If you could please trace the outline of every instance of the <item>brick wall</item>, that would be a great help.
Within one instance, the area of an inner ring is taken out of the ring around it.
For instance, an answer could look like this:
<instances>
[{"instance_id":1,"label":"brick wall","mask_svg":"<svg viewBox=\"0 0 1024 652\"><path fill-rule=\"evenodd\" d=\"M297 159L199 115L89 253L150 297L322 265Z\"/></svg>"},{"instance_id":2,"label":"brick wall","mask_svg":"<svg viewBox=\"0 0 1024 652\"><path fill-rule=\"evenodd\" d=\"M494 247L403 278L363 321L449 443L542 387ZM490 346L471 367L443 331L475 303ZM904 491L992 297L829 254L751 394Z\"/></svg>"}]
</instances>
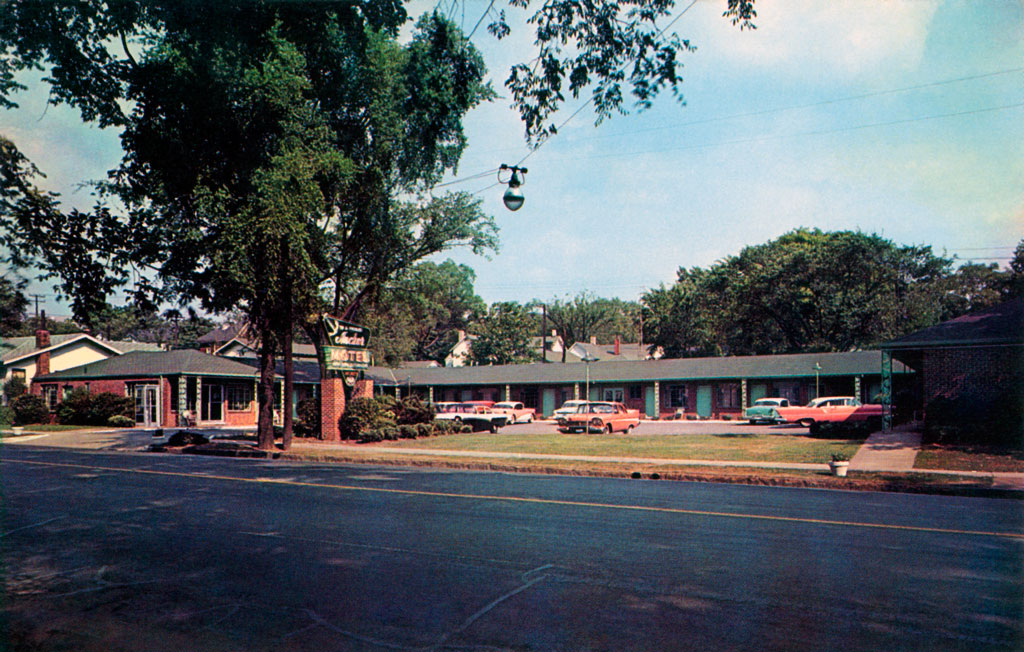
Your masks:
<instances>
[{"instance_id":1,"label":"brick wall","mask_svg":"<svg viewBox=\"0 0 1024 652\"><path fill-rule=\"evenodd\" d=\"M1020 385L1024 360L1024 347L1004 347L980 347L925 350L923 357L924 398L926 409L928 403L936 398L954 398L962 394L969 394L980 399L992 399L1004 393L1010 385Z\"/></svg>"},{"instance_id":2,"label":"brick wall","mask_svg":"<svg viewBox=\"0 0 1024 652\"><path fill-rule=\"evenodd\" d=\"M346 403L344 380L339 378L321 379L321 423L322 439L329 441L340 441L340 432L338 426L338 420L344 412Z\"/></svg>"}]
</instances>

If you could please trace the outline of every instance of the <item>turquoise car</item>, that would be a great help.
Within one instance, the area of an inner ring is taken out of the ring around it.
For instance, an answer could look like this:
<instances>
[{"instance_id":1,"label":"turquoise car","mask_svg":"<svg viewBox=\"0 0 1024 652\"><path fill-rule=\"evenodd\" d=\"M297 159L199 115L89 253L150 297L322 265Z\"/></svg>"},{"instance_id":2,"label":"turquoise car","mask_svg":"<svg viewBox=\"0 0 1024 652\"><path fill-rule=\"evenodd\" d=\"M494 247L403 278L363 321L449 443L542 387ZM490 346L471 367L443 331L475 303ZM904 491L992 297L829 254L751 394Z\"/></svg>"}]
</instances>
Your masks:
<instances>
[{"instance_id":1,"label":"turquoise car","mask_svg":"<svg viewBox=\"0 0 1024 652\"><path fill-rule=\"evenodd\" d=\"M744 409L743 417L748 420L750 424L763 423L775 424L780 423L784 423L785 419L781 417L776 408L781 407L790 407L790 403L789 399L783 398L764 398L755 400L753 405Z\"/></svg>"}]
</instances>

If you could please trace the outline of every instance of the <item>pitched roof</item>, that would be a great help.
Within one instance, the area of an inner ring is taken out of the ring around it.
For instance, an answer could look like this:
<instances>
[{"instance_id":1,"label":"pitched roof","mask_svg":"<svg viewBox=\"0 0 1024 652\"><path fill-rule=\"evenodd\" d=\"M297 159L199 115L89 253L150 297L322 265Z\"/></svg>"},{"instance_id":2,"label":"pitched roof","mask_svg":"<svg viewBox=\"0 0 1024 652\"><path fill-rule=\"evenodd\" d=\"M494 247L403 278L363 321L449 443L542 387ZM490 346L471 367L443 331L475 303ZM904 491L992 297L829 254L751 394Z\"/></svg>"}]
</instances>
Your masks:
<instances>
[{"instance_id":1,"label":"pitched roof","mask_svg":"<svg viewBox=\"0 0 1024 652\"><path fill-rule=\"evenodd\" d=\"M216 328L197 338L197 342L201 344L207 344L227 342L238 335L240 330L238 326L230 324Z\"/></svg>"},{"instance_id":2,"label":"pitched roof","mask_svg":"<svg viewBox=\"0 0 1024 652\"><path fill-rule=\"evenodd\" d=\"M881 369L881 350L851 352L693 358L629 361L596 362L589 365L591 382L691 381L704 380L790 378L814 378L816 363L820 364L820 377L867 375L878 375ZM396 369L371 367L366 375L381 385L430 385L441 386L511 384L569 384L584 381L586 365L532 363L514 365L429 368L425 369L405 368ZM905 373L911 371L901 363L894 361L893 372Z\"/></svg>"},{"instance_id":3,"label":"pitched roof","mask_svg":"<svg viewBox=\"0 0 1024 652\"><path fill-rule=\"evenodd\" d=\"M111 341L101 340L86 333L81 332L50 335L50 346L42 349L37 348L35 336L6 337L0 340L0 362L12 362L48 350L52 351L71 344L77 341L89 341L110 349L115 353L124 353L137 350L147 350L151 351L164 350L161 344L146 342L120 341Z\"/></svg>"},{"instance_id":4,"label":"pitched roof","mask_svg":"<svg viewBox=\"0 0 1024 652\"><path fill-rule=\"evenodd\" d=\"M170 351L136 351L37 377L37 381L71 380L103 378L149 377L179 375L233 376L254 378L259 374L254 368L232 359L220 357L189 349Z\"/></svg>"},{"instance_id":5,"label":"pitched roof","mask_svg":"<svg viewBox=\"0 0 1024 652\"><path fill-rule=\"evenodd\" d=\"M1013 344L1024 344L1024 299L1015 299L992 307L967 314L928 328L923 329L883 344L882 349L910 349Z\"/></svg>"},{"instance_id":6,"label":"pitched roof","mask_svg":"<svg viewBox=\"0 0 1024 652\"><path fill-rule=\"evenodd\" d=\"M6 362L24 357L38 351L47 350L37 348L35 335L29 336L7 337L0 339L0 361ZM84 333L71 333L67 334L50 335L50 349L66 344L75 340L89 337Z\"/></svg>"}]
</instances>

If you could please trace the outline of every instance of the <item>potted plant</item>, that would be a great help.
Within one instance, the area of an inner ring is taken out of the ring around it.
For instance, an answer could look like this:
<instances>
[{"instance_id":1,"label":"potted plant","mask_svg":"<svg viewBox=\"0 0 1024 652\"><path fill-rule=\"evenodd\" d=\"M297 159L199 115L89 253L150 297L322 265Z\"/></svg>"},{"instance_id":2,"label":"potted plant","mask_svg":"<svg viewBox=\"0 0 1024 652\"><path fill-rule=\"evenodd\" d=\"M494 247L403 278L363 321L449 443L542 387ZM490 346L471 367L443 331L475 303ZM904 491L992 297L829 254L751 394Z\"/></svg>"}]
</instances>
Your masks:
<instances>
[{"instance_id":1,"label":"potted plant","mask_svg":"<svg viewBox=\"0 0 1024 652\"><path fill-rule=\"evenodd\" d=\"M835 453L831 455L831 460L829 465L833 474L838 477L846 477L849 465L849 456L843 453Z\"/></svg>"}]
</instances>

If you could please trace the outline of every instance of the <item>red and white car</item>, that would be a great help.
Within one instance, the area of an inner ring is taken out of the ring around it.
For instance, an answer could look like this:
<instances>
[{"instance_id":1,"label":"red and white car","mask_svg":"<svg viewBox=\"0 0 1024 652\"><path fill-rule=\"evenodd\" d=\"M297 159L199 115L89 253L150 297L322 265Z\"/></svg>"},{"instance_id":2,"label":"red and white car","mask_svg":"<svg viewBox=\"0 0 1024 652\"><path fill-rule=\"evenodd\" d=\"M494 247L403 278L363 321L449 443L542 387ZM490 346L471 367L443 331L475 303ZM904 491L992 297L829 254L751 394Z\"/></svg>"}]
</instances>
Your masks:
<instances>
[{"instance_id":1,"label":"red and white car","mask_svg":"<svg viewBox=\"0 0 1024 652\"><path fill-rule=\"evenodd\" d=\"M507 414L509 417L509 423L532 423L536 417L535 409L531 408L526 408L522 402L504 401L496 403L491 406L492 411L498 413Z\"/></svg>"},{"instance_id":2,"label":"red and white car","mask_svg":"<svg viewBox=\"0 0 1024 652\"><path fill-rule=\"evenodd\" d=\"M883 412L882 404L863 404L855 397L844 396L818 397L810 401L807 406L774 407L781 418L787 422L809 427L816 423L850 423L875 419L881 419Z\"/></svg>"},{"instance_id":3,"label":"red and white car","mask_svg":"<svg viewBox=\"0 0 1024 652\"><path fill-rule=\"evenodd\" d=\"M617 402L588 402L579 406L576 412L559 416L557 421L559 430L566 433L573 432L608 433L619 431L628 433L640 424L639 410L632 410Z\"/></svg>"}]
</instances>

